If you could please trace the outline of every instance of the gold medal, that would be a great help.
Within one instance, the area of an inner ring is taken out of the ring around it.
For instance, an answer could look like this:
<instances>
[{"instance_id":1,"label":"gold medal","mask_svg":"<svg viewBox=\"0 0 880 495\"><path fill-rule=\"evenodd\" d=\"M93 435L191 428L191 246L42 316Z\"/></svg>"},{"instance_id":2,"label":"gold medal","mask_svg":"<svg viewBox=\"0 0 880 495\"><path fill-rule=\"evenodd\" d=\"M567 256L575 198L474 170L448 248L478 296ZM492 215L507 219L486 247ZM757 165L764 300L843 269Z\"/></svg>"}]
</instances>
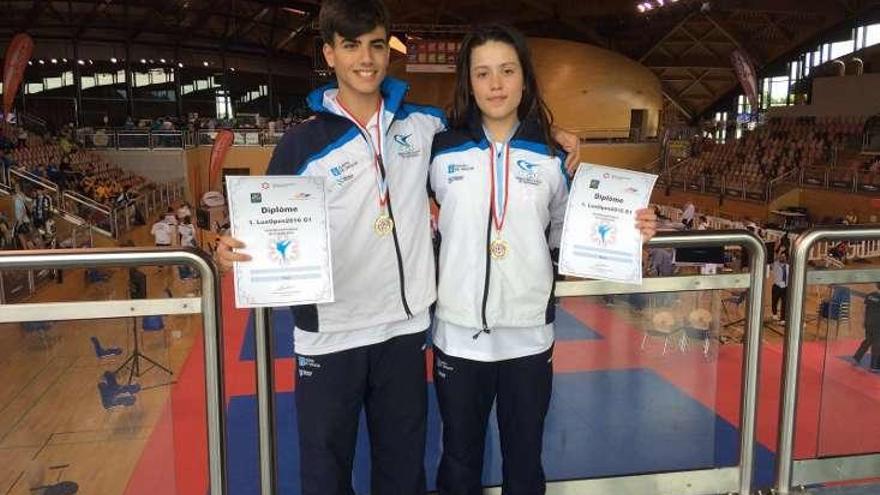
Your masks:
<instances>
[{"instance_id":1,"label":"gold medal","mask_svg":"<svg viewBox=\"0 0 880 495\"><path fill-rule=\"evenodd\" d=\"M509 244L505 241L501 239L496 239L491 242L489 248L490 254L493 259L500 261L506 257L509 251Z\"/></svg>"},{"instance_id":2,"label":"gold medal","mask_svg":"<svg viewBox=\"0 0 880 495\"><path fill-rule=\"evenodd\" d=\"M374 225L374 230L377 235L381 237L387 236L393 231L394 223L392 219L387 214L382 214L375 220Z\"/></svg>"}]
</instances>

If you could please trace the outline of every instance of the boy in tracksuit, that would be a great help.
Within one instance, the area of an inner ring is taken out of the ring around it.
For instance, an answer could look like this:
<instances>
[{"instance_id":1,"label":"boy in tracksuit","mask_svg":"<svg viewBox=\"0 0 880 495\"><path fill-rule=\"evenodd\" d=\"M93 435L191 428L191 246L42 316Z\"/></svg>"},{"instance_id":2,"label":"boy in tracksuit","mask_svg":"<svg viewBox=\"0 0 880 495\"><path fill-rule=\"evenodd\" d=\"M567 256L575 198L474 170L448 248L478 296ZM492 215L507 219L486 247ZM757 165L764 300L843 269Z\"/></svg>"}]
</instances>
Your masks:
<instances>
[{"instance_id":1,"label":"boy in tracksuit","mask_svg":"<svg viewBox=\"0 0 880 495\"><path fill-rule=\"evenodd\" d=\"M430 325L429 308L436 299L434 263L426 188L427 168L433 135L445 128L445 116L437 109L403 103L407 87L402 81L384 77L389 61L389 26L387 10L380 0L330 0L323 2L319 18L326 60L336 73L337 83L314 91L307 100L316 117L290 129L277 146L268 168L267 175L302 175L326 177L336 303L294 307L297 368L296 404L300 447L300 472L303 495L349 495L360 409L365 408L372 452L371 494L425 494L424 450L426 433L427 390L425 372L426 331ZM223 266L248 258L229 249L245 247L227 236L220 241L217 253Z\"/></svg>"}]
</instances>

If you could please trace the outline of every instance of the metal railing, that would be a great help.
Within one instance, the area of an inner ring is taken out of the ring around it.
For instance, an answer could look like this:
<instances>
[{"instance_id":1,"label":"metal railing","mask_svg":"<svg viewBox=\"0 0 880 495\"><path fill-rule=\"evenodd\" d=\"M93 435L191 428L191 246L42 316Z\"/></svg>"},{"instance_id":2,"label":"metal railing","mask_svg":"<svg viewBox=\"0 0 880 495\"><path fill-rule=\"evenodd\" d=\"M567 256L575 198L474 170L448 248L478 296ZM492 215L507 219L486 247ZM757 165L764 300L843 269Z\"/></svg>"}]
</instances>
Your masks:
<instances>
[{"instance_id":1,"label":"metal railing","mask_svg":"<svg viewBox=\"0 0 880 495\"><path fill-rule=\"evenodd\" d=\"M133 267L145 265L162 265L185 264L195 268L200 275L201 297L163 299L93 301L88 304L77 302L65 302L6 304L0 305L0 323L118 318L162 314L167 315L202 314L204 327L205 374L208 445L208 466L211 495L222 495L226 494L226 454L224 438L225 419L220 354L222 339L219 299L220 289L216 268L206 255L192 249L153 249L132 248L128 249L95 249L86 251L73 249L0 252L0 270L41 270L102 267Z\"/></svg>"},{"instance_id":2,"label":"metal railing","mask_svg":"<svg viewBox=\"0 0 880 495\"><path fill-rule=\"evenodd\" d=\"M743 495L751 493L753 473L756 430L757 396L761 335L764 266L766 258L764 243L758 238L745 230L712 232L662 233L650 241L649 247L740 246L750 253L750 273L669 277L645 278L640 286L593 280L557 282L555 291L556 297L572 297L635 293L657 293L679 291L698 291L728 289L749 289L745 340L740 425L741 435L739 464L731 467L553 482L548 482L548 493L602 494L607 493L629 493L675 495L713 495L719 493L737 492ZM272 334L268 307L256 310L255 324L258 383L257 387L261 470L261 494L266 495L275 493L275 452L271 395L272 387L271 342ZM500 494L500 488L490 488L482 493Z\"/></svg>"},{"instance_id":3,"label":"metal railing","mask_svg":"<svg viewBox=\"0 0 880 495\"><path fill-rule=\"evenodd\" d=\"M184 131L178 130L163 131L159 130L117 129L101 129L90 131L78 131L78 140L87 149L145 150L166 149L182 149L198 146L212 146L219 128L212 130ZM235 135L233 145L250 147L269 146L275 146L284 134L283 131L270 131L266 129L246 128L244 129L230 129Z\"/></svg>"},{"instance_id":4,"label":"metal railing","mask_svg":"<svg viewBox=\"0 0 880 495\"><path fill-rule=\"evenodd\" d=\"M780 396L780 425L777 447L777 460L775 482L776 493L783 495L791 493L792 487L827 482L875 478L880 476L880 454L876 453L794 461L794 447L800 361L802 349L807 284L838 284L876 282L880 281L880 269L844 270L807 270L810 254L818 243L851 240L860 240L864 241L880 239L880 225L855 227L850 226L822 228L808 231L797 239L792 250L788 301L786 311L788 316L784 354L783 377Z\"/></svg>"}]
</instances>

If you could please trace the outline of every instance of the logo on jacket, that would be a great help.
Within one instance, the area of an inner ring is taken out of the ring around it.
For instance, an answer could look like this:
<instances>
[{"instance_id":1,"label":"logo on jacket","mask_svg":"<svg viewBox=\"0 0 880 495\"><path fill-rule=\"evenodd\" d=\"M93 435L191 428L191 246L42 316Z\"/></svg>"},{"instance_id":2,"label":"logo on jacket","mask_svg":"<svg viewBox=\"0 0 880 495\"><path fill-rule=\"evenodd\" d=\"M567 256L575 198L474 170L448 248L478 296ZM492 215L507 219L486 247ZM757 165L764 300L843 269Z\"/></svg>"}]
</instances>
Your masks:
<instances>
[{"instance_id":1,"label":"logo on jacket","mask_svg":"<svg viewBox=\"0 0 880 495\"><path fill-rule=\"evenodd\" d=\"M403 158L412 158L420 155L421 151L412 144L409 141L413 134L395 134L393 138L395 142L399 145L398 155Z\"/></svg>"},{"instance_id":2,"label":"logo on jacket","mask_svg":"<svg viewBox=\"0 0 880 495\"><path fill-rule=\"evenodd\" d=\"M532 163L525 160L517 160L517 166L523 171L529 173L533 172L534 169L538 167L538 164Z\"/></svg>"},{"instance_id":3,"label":"logo on jacket","mask_svg":"<svg viewBox=\"0 0 880 495\"><path fill-rule=\"evenodd\" d=\"M347 161L329 169L330 179L334 181L337 186L341 186L348 182L354 178L354 168L358 163Z\"/></svg>"},{"instance_id":4,"label":"logo on jacket","mask_svg":"<svg viewBox=\"0 0 880 495\"><path fill-rule=\"evenodd\" d=\"M536 186L541 184L539 164L530 162L526 160L517 160L516 164L518 169L516 180L522 184Z\"/></svg>"},{"instance_id":5,"label":"logo on jacket","mask_svg":"<svg viewBox=\"0 0 880 495\"><path fill-rule=\"evenodd\" d=\"M474 166L469 164L447 164L447 179L449 184L454 182L459 181L464 179L464 172L468 172L474 170Z\"/></svg>"}]
</instances>

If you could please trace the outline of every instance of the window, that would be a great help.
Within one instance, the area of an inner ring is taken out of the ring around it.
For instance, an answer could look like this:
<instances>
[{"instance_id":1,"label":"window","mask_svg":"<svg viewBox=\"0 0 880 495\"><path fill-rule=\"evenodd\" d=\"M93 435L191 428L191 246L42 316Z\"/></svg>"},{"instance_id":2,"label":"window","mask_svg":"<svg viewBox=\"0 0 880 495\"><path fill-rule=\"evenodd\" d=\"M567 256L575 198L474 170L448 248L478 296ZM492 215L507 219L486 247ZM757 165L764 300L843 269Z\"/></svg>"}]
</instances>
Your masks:
<instances>
[{"instance_id":1,"label":"window","mask_svg":"<svg viewBox=\"0 0 880 495\"><path fill-rule=\"evenodd\" d=\"M45 90L49 90L56 89L62 87L62 79L59 75L59 77L48 77L44 79Z\"/></svg>"},{"instance_id":2,"label":"window","mask_svg":"<svg viewBox=\"0 0 880 495\"><path fill-rule=\"evenodd\" d=\"M233 117L231 107L231 103L230 98L225 91L219 90L221 91L217 91L216 102L216 112L217 118L225 119Z\"/></svg>"},{"instance_id":3,"label":"window","mask_svg":"<svg viewBox=\"0 0 880 495\"><path fill-rule=\"evenodd\" d=\"M872 46L876 44L880 43L880 23L871 25L866 27L866 41L865 46Z\"/></svg>"},{"instance_id":4,"label":"window","mask_svg":"<svg viewBox=\"0 0 880 495\"><path fill-rule=\"evenodd\" d=\"M847 41L837 42L830 44L831 55L829 59L836 59L845 55L847 55L853 52L853 43L851 39Z\"/></svg>"},{"instance_id":5,"label":"window","mask_svg":"<svg viewBox=\"0 0 880 495\"><path fill-rule=\"evenodd\" d=\"M111 85L115 84L114 78L114 74L108 73L97 73L96 76L97 82L96 86L102 86Z\"/></svg>"}]
</instances>

